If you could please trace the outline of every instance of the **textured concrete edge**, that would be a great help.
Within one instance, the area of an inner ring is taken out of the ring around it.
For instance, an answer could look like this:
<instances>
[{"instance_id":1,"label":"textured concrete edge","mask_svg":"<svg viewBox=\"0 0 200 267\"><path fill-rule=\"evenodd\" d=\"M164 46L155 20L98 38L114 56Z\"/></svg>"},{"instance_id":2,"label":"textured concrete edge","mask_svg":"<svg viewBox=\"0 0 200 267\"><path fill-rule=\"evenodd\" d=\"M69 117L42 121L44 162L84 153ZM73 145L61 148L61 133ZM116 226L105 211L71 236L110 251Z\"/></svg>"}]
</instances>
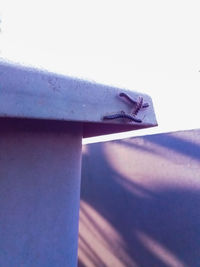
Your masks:
<instances>
[{"instance_id":1,"label":"textured concrete edge","mask_svg":"<svg viewBox=\"0 0 200 267\"><path fill-rule=\"evenodd\" d=\"M84 137L94 136L133 130L156 126L157 124L153 106L152 99L147 95L122 89L90 82L57 74L34 68L8 62L0 61L0 117L33 119L54 120L67 121L84 122ZM130 103L119 97L119 92L127 92L132 98L136 99L140 96L144 97L144 101L149 103L150 107L141 111L138 116L142 123L128 122L124 119L104 121L103 118L106 115L111 115L123 111L128 114L131 108Z\"/></svg>"}]
</instances>

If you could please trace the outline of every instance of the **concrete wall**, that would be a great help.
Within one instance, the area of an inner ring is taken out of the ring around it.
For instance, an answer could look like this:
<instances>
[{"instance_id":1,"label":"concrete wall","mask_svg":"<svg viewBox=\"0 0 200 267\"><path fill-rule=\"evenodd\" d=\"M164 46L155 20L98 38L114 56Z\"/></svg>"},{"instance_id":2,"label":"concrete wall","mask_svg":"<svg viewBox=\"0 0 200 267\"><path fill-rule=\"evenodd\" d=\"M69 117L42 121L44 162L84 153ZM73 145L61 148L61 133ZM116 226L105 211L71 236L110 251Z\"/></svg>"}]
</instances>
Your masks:
<instances>
[{"instance_id":1,"label":"concrete wall","mask_svg":"<svg viewBox=\"0 0 200 267\"><path fill-rule=\"evenodd\" d=\"M200 265L200 130L188 131L134 138L111 142L87 145L83 147L82 178L79 241L79 266L116 266L138 266L142 267L157 266L155 267L170 266L176 267L183 266L195 267Z\"/></svg>"},{"instance_id":2,"label":"concrete wall","mask_svg":"<svg viewBox=\"0 0 200 267\"><path fill-rule=\"evenodd\" d=\"M82 124L65 123L33 120L0 120L1 129L0 132L0 267L61 267L67 266L72 267L77 266L78 228L78 218L80 194L81 145L82 133Z\"/></svg>"}]
</instances>

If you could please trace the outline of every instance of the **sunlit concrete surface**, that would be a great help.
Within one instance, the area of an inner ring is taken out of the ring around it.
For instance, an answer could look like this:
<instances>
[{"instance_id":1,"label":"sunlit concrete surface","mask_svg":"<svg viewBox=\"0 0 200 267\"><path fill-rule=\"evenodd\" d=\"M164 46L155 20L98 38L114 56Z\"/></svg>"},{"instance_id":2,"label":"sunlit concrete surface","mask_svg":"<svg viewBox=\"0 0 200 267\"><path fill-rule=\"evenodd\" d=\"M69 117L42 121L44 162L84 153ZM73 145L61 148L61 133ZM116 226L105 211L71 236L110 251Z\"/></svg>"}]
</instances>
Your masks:
<instances>
[{"instance_id":1,"label":"sunlit concrete surface","mask_svg":"<svg viewBox=\"0 0 200 267\"><path fill-rule=\"evenodd\" d=\"M152 266L193 267L200 266L200 156L200 130L192 130L165 134L161 134L96 144L91 144L83 146L82 177L81 202L79 230L79 267L102 266L131 266L148 267Z\"/></svg>"},{"instance_id":2,"label":"sunlit concrete surface","mask_svg":"<svg viewBox=\"0 0 200 267\"><path fill-rule=\"evenodd\" d=\"M0 59L0 90L1 94L0 101L0 117L5 117L29 119L40 119L64 121L84 122L83 129L83 137L92 137L101 135L141 129L157 126L157 124L152 101L150 96L127 90L106 85L99 84L50 72L46 70L40 69L38 67L32 68L28 65L20 64ZM104 120L104 116L124 112L131 115L136 107L136 102L139 97L147 104L146 108L140 107L137 113L137 118L139 122L127 119ZM134 100L127 101L127 97L119 97L122 92L130 97Z\"/></svg>"}]
</instances>

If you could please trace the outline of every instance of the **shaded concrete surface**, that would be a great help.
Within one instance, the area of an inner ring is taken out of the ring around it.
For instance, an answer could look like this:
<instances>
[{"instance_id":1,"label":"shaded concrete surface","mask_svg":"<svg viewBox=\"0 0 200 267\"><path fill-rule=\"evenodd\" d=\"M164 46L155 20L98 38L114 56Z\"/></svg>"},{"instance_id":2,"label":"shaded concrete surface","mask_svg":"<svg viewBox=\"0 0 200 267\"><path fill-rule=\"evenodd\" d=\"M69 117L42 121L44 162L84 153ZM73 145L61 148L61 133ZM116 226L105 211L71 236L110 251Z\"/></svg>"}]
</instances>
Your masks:
<instances>
[{"instance_id":1,"label":"shaded concrete surface","mask_svg":"<svg viewBox=\"0 0 200 267\"><path fill-rule=\"evenodd\" d=\"M82 177L81 200L79 232L79 267L92 266L120 266L163 267L169 266L178 267L184 266L195 267L200 266L200 130L187 131L141 137L110 142L86 145L83 148Z\"/></svg>"},{"instance_id":2,"label":"shaded concrete surface","mask_svg":"<svg viewBox=\"0 0 200 267\"><path fill-rule=\"evenodd\" d=\"M78 221L80 194L81 162L81 151L82 129L81 124L52 122L36 120L28 120L0 119L0 123L1 127L0 132L0 267L55 267L70 266L77 266L78 230Z\"/></svg>"}]
</instances>

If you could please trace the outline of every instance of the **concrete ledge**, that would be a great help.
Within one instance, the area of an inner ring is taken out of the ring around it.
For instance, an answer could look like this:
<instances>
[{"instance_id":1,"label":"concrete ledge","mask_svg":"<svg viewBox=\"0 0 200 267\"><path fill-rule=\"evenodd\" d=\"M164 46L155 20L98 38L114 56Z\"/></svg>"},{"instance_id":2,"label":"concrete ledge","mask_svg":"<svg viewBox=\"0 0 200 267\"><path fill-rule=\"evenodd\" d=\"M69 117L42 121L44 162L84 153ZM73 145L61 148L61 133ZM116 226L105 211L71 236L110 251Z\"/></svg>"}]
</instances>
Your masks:
<instances>
[{"instance_id":1,"label":"concrete ledge","mask_svg":"<svg viewBox=\"0 0 200 267\"><path fill-rule=\"evenodd\" d=\"M151 98L147 95L141 94L123 89L108 86L59 75L57 74L5 62L0 62L0 117L38 119L67 121L84 122L84 135L85 137L119 132L155 126L157 125ZM104 121L103 116L117 113L122 110L127 113L130 113L132 107L123 99L119 97L119 92L127 92L132 98L137 100L138 96L142 96L149 105L148 109L142 109L139 113L137 117L142 120L142 123L131 122L123 119ZM95 123L91 125L88 123Z\"/></svg>"}]
</instances>

